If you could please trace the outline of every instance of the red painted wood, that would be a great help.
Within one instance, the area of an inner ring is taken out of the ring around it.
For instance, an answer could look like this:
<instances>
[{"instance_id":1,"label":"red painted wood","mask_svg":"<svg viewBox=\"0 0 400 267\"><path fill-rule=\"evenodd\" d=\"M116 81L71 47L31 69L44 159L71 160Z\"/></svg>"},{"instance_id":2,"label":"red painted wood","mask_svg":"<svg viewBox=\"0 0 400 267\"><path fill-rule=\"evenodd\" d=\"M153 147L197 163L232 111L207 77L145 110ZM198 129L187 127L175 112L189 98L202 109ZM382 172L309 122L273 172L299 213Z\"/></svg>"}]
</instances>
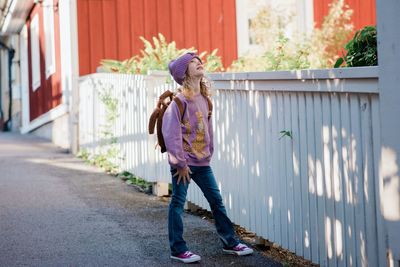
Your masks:
<instances>
[{"instance_id":1,"label":"red painted wood","mask_svg":"<svg viewBox=\"0 0 400 267\"><path fill-rule=\"evenodd\" d=\"M48 99L52 98L51 97L51 91L47 90L48 85L46 81L45 66L45 48L44 27L43 21L44 19L43 12L43 8L38 8L39 20L39 33L40 61L40 76L41 84L37 91L38 91L41 99L41 104L39 108L39 113L38 115L44 114L46 111L50 110Z\"/></svg>"},{"instance_id":2,"label":"red painted wood","mask_svg":"<svg viewBox=\"0 0 400 267\"><path fill-rule=\"evenodd\" d=\"M346 0L345 4L346 3L353 12L352 19L354 26L355 31L369 25L376 25L376 0ZM314 0L313 5L314 3L314 20L317 27L320 27L323 21L324 16L328 14L329 9L329 5L333 0Z\"/></svg>"},{"instance_id":3,"label":"red painted wood","mask_svg":"<svg viewBox=\"0 0 400 267\"><path fill-rule=\"evenodd\" d=\"M234 53L237 51L237 36L236 31L230 30L236 28L236 15L235 0L223 0L224 23L224 55L224 60L225 64L230 65L235 58L238 56Z\"/></svg>"},{"instance_id":4,"label":"red painted wood","mask_svg":"<svg viewBox=\"0 0 400 267\"><path fill-rule=\"evenodd\" d=\"M50 82L51 94L52 98L51 99L51 108L55 108L57 106L61 104L62 97L61 74L61 62L60 39L60 27L59 10L55 8L54 13L54 27L55 49L55 69L56 67L55 73L50 76L47 82ZM56 7L59 1L60 0L53 0L53 3Z\"/></svg>"},{"instance_id":5,"label":"red painted wood","mask_svg":"<svg viewBox=\"0 0 400 267\"><path fill-rule=\"evenodd\" d=\"M33 96L31 82L32 84L32 72L31 68L32 64L31 53L31 44L30 40L31 36L30 32L31 16L30 14L29 17L26 23L27 31L27 50L28 60L27 58L28 64L28 84L29 92L28 90L29 99L29 103L33 103L34 99ZM29 105L29 120L31 121L34 116L34 107L31 105ZM31 11L34 12L34 9Z\"/></svg>"},{"instance_id":6,"label":"red painted wood","mask_svg":"<svg viewBox=\"0 0 400 267\"><path fill-rule=\"evenodd\" d=\"M210 0L203 0L202 2L198 4L197 13L197 22L198 44L198 50L201 52L206 50L209 54L211 51L211 40L210 13L209 14L210 6Z\"/></svg>"},{"instance_id":7,"label":"red painted wood","mask_svg":"<svg viewBox=\"0 0 400 267\"><path fill-rule=\"evenodd\" d=\"M138 36L143 36L149 40L160 32L165 36L168 42L174 40L179 48L188 48L193 47L200 51L211 51L215 48L219 48L219 55L225 55L223 61L226 66L237 56L235 6L235 0L112 0L78 0L78 24L80 75L95 72L100 60L114 55L114 59L123 60L139 54L144 45ZM114 46L117 50L116 54L112 51Z\"/></svg>"},{"instance_id":8,"label":"red painted wood","mask_svg":"<svg viewBox=\"0 0 400 267\"><path fill-rule=\"evenodd\" d=\"M131 31L130 33L128 42L130 41L132 44L130 52L130 58L134 55L138 55L139 54L141 49L143 49L143 43L140 39L139 37L144 35L144 21L145 23L144 16L144 1L146 0L137 0L135 1L131 1L130 8L132 16L131 17Z\"/></svg>"},{"instance_id":9,"label":"red painted wood","mask_svg":"<svg viewBox=\"0 0 400 267\"><path fill-rule=\"evenodd\" d=\"M326 13L324 9L324 6L328 4L327 1L328 0L314 0L313 4L314 18L314 22L316 27L320 27L323 21L323 17Z\"/></svg>"},{"instance_id":10,"label":"red painted wood","mask_svg":"<svg viewBox=\"0 0 400 267\"><path fill-rule=\"evenodd\" d=\"M46 69L45 56L45 40L43 19L43 9L40 4L36 4L32 10L29 16L26 24L28 33L28 62L29 70L28 68L29 90L30 112L30 120L33 120L54 108L60 104L62 99L61 76L60 32L59 30L60 26L58 9L53 9L54 22L55 64L55 72L47 78L45 73ZM40 76L41 84L34 92L32 86L32 67L31 40L30 27L31 21L37 14L39 17L39 28L40 70ZM54 5L57 5L58 0L54 0Z\"/></svg>"},{"instance_id":11,"label":"red painted wood","mask_svg":"<svg viewBox=\"0 0 400 267\"><path fill-rule=\"evenodd\" d=\"M197 15L196 8L197 10L196 0L186 0L183 2L184 22L184 36L185 44L186 48L195 47L195 49L198 44L197 33Z\"/></svg>"},{"instance_id":12,"label":"red painted wood","mask_svg":"<svg viewBox=\"0 0 400 267\"><path fill-rule=\"evenodd\" d=\"M144 3L144 37L148 40L152 40L152 37L154 37L158 35L157 22L158 24L157 11L157 1L155 0L145 0Z\"/></svg>"},{"instance_id":13,"label":"red painted wood","mask_svg":"<svg viewBox=\"0 0 400 267\"><path fill-rule=\"evenodd\" d=\"M220 57L221 55L224 60L223 54L224 56L224 33L223 35L224 27L224 22L223 15L224 17L222 6L222 1L224 0L212 0L212 7L210 7L210 21L212 29L210 32L211 48L211 50L218 49L218 54Z\"/></svg>"},{"instance_id":14,"label":"red painted wood","mask_svg":"<svg viewBox=\"0 0 400 267\"><path fill-rule=\"evenodd\" d=\"M118 51L120 50L118 46L118 38L116 38L121 36L118 35L117 18L117 9L116 5L123 1L114 2L116 1L102 1L102 15L104 19L103 34L104 32L104 54L105 58L118 58ZM129 25L128 18L127 20ZM129 9L128 10L129 13Z\"/></svg>"},{"instance_id":15,"label":"red painted wood","mask_svg":"<svg viewBox=\"0 0 400 267\"><path fill-rule=\"evenodd\" d=\"M118 43L117 46L117 57L110 57L108 58L123 60L131 57L130 51L131 47L129 37L131 36L129 35L131 24L129 19L131 14L130 7L130 0L122 0L120 1L113 1L117 7L116 11L117 13L116 18L117 16L117 22L113 31L117 33L118 37L116 39ZM109 19L108 21L105 17L104 24L109 24Z\"/></svg>"},{"instance_id":16,"label":"red painted wood","mask_svg":"<svg viewBox=\"0 0 400 267\"><path fill-rule=\"evenodd\" d=\"M104 28L103 18L102 5L102 1L89 1L89 13L87 14L89 22L89 37L91 40L90 51L89 49L91 59L90 66L90 70L95 71L98 66L100 61L105 58L104 41L103 26Z\"/></svg>"},{"instance_id":17,"label":"red painted wood","mask_svg":"<svg viewBox=\"0 0 400 267\"><path fill-rule=\"evenodd\" d=\"M170 41L174 40L176 43L177 47L181 48L185 46L184 28L183 11L183 1L185 0L170 0L171 8L170 10L171 14L171 37Z\"/></svg>"},{"instance_id":18,"label":"red painted wood","mask_svg":"<svg viewBox=\"0 0 400 267\"><path fill-rule=\"evenodd\" d=\"M171 5L170 0L158 0L157 3L157 33L161 33L165 36L168 41L171 40L171 13L170 9Z\"/></svg>"},{"instance_id":19,"label":"red painted wood","mask_svg":"<svg viewBox=\"0 0 400 267\"><path fill-rule=\"evenodd\" d=\"M90 29L88 17L89 11L89 5L88 1L77 1L77 8L78 30L78 42L79 64L79 71L81 75L84 75L95 71L90 68L90 64L91 60L90 53L91 42L89 33Z\"/></svg>"},{"instance_id":20,"label":"red painted wood","mask_svg":"<svg viewBox=\"0 0 400 267\"><path fill-rule=\"evenodd\" d=\"M38 106L40 105L38 97L38 93L37 91L33 92L32 87L32 55L31 51L32 47L31 40L31 35L30 28L31 22L33 18L38 11L38 7L36 5L32 10L26 23L27 27L28 49L28 72L29 86L28 84L29 92L29 97L30 121L31 121L37 117L38 111Z\"/></svg>"}]
</instances>

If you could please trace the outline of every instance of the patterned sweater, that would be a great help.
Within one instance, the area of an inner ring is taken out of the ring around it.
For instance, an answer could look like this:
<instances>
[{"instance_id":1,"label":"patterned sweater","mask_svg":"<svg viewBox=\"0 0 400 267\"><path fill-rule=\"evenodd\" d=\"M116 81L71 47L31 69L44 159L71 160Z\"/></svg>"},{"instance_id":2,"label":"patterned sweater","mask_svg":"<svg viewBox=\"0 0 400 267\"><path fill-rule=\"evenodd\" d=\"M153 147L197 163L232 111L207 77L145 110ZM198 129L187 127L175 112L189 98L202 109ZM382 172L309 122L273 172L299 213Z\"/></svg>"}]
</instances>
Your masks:
<instances>
[{"instance_id":1,"label":"patterned sweater","mask_svg":"<svg viewBox=\"0 0 400 267\"><path fill-rule=\"evenodd\" d=\"M197 166L208 166L210 162L213 151L213 135L212 122L211 117L208 121L208 114L209 110L207 100L200 93L189 98L185 97L181 92L177 96L182 102L184 109L183 120L181 117L177 104L173 100L163 115L162 131L167 150L169 163L172 167L181 169L188 165Z\"/></svg>"}]
</instances>

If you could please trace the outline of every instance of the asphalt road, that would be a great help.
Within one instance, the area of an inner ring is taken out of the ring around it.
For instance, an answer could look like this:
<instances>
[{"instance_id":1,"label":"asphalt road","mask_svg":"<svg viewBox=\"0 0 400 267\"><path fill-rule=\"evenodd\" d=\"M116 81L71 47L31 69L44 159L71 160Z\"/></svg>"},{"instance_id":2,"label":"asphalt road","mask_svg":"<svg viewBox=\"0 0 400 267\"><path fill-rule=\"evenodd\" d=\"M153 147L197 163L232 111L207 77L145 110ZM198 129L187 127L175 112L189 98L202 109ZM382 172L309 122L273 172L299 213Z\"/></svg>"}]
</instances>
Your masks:
<instances>
[{"instance_id":1,"label":"asphalt road","mask_svg":"<svg viewBox=\"0 0 400 267\"><path fill-rule=\"evenodd\" d=\"M4 133L0 133L0 266L184 266L169 259L167 228L167 211L168 203L157 197L144 194L95 168L87 165L61 149L42 139L33 136ZM204 266L282 266L257 252L252 256L241 257L224 255L213 224L196 216L184 214L185 237L191 249L202 256L202 262L193 265Z\"/></svg>"}]
</instances>

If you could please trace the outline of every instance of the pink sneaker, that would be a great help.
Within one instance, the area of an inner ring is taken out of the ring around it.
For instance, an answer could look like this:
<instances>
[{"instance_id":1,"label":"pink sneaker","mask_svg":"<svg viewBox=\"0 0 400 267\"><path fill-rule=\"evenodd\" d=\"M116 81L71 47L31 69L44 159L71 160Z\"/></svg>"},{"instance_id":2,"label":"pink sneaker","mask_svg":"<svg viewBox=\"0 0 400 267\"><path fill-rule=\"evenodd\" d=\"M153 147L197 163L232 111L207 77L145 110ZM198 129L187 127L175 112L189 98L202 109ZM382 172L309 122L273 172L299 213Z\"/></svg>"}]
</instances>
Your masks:
<instances>
[{"instance_id":1,"label":"pink sneaker","mask_svg":"<svg viewBox=\"0 0 400 267\"><path fill-rule=\"evenodd\" d=\"M228 254L232 254L240 256L252 254L253 253L253 249L249 248L247 245L240 243L239 244L231 248L224 248L223 251L224 252Z\"/></svg>"},{"instance_id":2,"label":"pink sneaker","mask_svg":"<svg viewBox=\"0 0 400 267\"><path fill-rule=\"evenodd\" d=\"M176 256L172 256L171 254L170 258L176 260L180 261L184 263L189 263L196 262L201 260L201 258L200 256L193 253L189 251L185 251L187 252L180 253L180 254Z\"/></svg>"}]
</instances>

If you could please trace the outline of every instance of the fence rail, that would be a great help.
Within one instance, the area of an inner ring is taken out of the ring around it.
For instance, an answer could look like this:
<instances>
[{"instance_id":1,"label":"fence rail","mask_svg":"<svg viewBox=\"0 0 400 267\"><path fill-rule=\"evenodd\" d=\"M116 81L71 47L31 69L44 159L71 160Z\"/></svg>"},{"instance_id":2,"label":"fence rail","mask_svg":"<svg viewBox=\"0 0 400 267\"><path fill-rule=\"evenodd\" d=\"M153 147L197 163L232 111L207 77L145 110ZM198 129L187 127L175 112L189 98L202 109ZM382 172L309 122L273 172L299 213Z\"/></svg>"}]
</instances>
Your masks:
<instances>
[{"instance_id":1,"label":"fence rail","mask_svg":"<svg viewBox=\"0 0 400 267\"><path fill-rule=\"evenodd\" d=\"M377 226L381 219L377 211L378 177L377 169L379 158L380 141L379 130L379 97L377 67L347 69L264 73L213 74L214 127L215 149L212 165L229 215L234 222L279 245L324 266L384 266L386 255L381 255L377 240L383 238ZM113 128L121 154L117 162L121 169L128 170L150 181L170 181L166 157L154 150L155 138L147 135L147 121L159 94L167 88L172 89L173 84L165 84L165 77L133 75L94 74L82 78L80 85L80 143L82 147L95 152L101 142L99 135L105 111L98 97L97 91L107 88L119 102L118 111L119 116ZM210 208L196 185L192 184L188 194L188 201L208 209ZM281 131L290 132L292 137L282 135Z\"/></svg>"}]
</instances>

